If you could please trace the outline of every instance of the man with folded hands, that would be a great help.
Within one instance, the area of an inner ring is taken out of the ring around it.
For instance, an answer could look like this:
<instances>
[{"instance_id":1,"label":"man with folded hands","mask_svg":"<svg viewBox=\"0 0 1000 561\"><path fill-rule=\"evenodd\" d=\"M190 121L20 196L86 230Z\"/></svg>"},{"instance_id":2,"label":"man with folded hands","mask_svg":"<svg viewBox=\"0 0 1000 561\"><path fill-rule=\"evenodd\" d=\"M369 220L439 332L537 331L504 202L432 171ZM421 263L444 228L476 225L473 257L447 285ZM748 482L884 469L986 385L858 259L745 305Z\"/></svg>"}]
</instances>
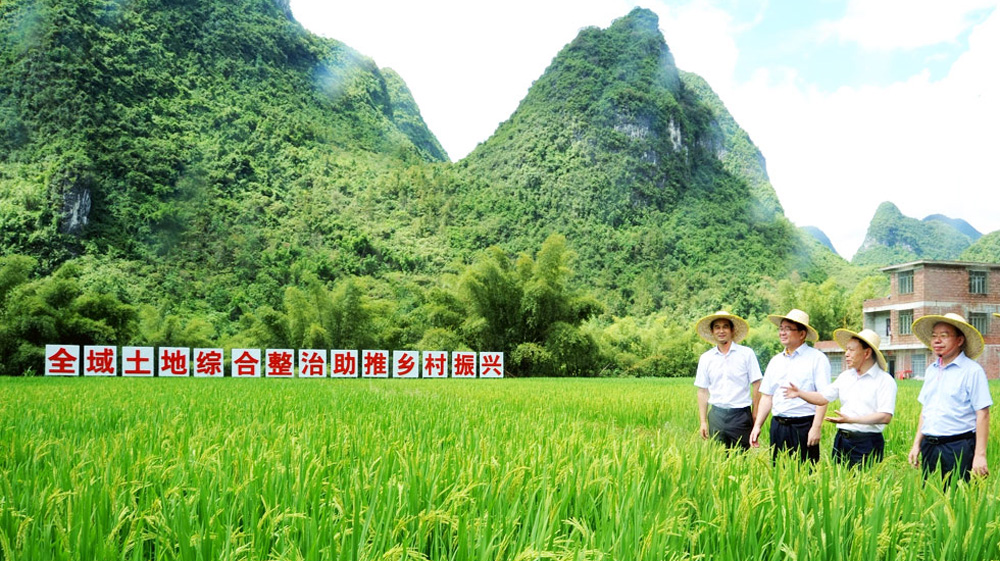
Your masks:
<instances>
[{"instance_id":1,"label":"man with folded hands","mask_svg":"<svg viewBox=\"0 0 1000 561\"><path fill-rule=\"evenodd\" d=\"M984 369L974 360L984 351L984 339L977 329L958 314L950 313L943 315L928 315L915 320L911 330L938 358L927 367L924 382L918 397L922 407L919 423L908 459L914 467L922 467L924 477L939 467L943 477L954 471L967 482L972 474L983 477L988 476L987 445L989 434L989 411L992 401Z\"/></svg>"},{"instance_id":2,"label":"man with folded hands","mask_svg":"<svg viewBox=\"0 0 1000 561\"><path fill-rule=\"evenodd\" d=\"M700 423L700 436L705 439L713 438L721 442L728 448L748 449L750 445L749 437L759 396L758 389L762 376L757 358L753 350L739 344L748 334L749 326L745 319L725 311L720 311L703 318L696 324L697 334L714 346L700 356L694 384L697 388L698 408Z\"/></svg>"}]
</instances>

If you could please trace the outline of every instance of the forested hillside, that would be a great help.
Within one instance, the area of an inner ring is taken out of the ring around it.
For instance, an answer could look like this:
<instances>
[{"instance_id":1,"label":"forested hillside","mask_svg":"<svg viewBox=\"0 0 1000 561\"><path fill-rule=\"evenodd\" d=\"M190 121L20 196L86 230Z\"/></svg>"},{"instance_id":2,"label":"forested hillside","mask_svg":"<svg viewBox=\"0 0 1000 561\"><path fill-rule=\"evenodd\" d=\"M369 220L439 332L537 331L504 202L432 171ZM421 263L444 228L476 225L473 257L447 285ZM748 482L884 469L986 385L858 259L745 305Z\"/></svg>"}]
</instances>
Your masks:
<instances>
[{"instance_id":1,"label":"forested hillside","mask_svg":"<svg viewBox=\"0 0 1000 561\"><path fill-rule=\"evenodd\" d=\"M637 10L604 30L587 28L558 54L510 119L458 166L459 177L471 187L468 205L480 226L476 236L518 250L534 247L550 232L562 232L579 253L583 278L604 295L616 314L645 313L667 308L688 317L724 302L748 313L760 313L769 305L757 291L763 278L784 276L790 269L789 256L799 249L797 232L785 218L765 172L763 158L705 82L695 75L679 73L652 12Z\"/></svg>"},{"instance_id":2,"label":"forested hillside","mask_svg":"<svg viewBox=\"0 0 1000 561\"><path fill-rule=\"evenodd\" d=\"M920 259L947 260L958 259L981 235L965 221L953 219L939 215L933 215L921 220L904 216L892 202L884 202L879 207L869 226L864 243L852 259L853 264L864 266L886 266Z\"/></svg>"},{"instance_id":3,"label":"forested hillside","mask_svg":"<svg viewBox=\"0 0 1000 561\"><path fill-rule=\"evenodd\" d=\"M653 13L639 8L606 29L585 29L556 56L513 115L467 158L451 165L401 78L340 42L315 37L295 22L283 0L136 0L5 0L0 6L0 366L5 374L37 371L44 342L209 346L358 347L502 350L513 374L595 375L601 373L688 375L700 343L689 328L693 319L723 306L756 319L798 297L828 309L825 331L847 322L847 297L859 298L857 276L834 253L802 236L784 217L766 173L763 157L702 79L677 70Z\"/></svg>"}]
</instances>

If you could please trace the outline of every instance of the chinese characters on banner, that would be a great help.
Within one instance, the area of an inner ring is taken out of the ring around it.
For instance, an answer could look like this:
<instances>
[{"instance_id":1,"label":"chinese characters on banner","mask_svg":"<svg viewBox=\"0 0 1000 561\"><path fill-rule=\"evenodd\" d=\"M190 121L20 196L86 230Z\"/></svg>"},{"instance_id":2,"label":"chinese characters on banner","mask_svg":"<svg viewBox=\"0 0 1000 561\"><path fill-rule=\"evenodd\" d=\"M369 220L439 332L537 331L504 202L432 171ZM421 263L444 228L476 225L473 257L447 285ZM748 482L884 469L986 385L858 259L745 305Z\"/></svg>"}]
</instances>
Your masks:
<instances>
[{"instance_id":1,"label":"chinese characters on banner","mask_svg":"<svg viewBox=\"0 0 1000 561\"><path fill-rule=\"evenodd\" d=\"M116 376L118 363L117 360L117 347L113 346L84 346L83 360L84 376Z\"/></svg>"},{"instance_id":2,"label":"chinese characters on banner","mask_svg":"<svg viewBox=\"0 0 1000 561\"><path fill-rule=\"evenodd\" d=\"M190 373L190 348L162 347L159 350L158 372L160 377L187 377Z\"/></svg>"},{"instance_id":3,"label":"chinese characters on banner","mask_svg":"<svg viewBox=\"0 0 1000 561\"><path fill-rule=\"evenodd\" d=\"M479 357L480 361L479 378L503 378L504 374L504 358L502 352L482 352Z\"/></svg>"},{"instance_id":4,"label":"chinese characters on banner","mask_svg":"<svg viewBox=\"0 0 1000 561\"><path fill-rule=\"evenodd\" d=\"M80 370L80 347L76 345L46 345L45 360L45 376L79 376Z\"/></svg>"},{"instance_id":5,"label":"chinese characters on banner","mask_svg":"<svg viewBox=\"0 0 1000 561\"><path fill-rule=\"evenodd\" d=\"M423 361L423 378L446 378L448 374L448 353L444 351L425 351Z\"/></svg>"},{"instance_id":6,"label":"chinese characters on banner","mask_svg":"<svg viewBox=\"0 0 1000 561\"><path fill-rule=\"evenodd\" d=\"M289 349L268 349L265 354L266 358L265 373L265 377L272 377L291 378L294 376L293 351Z\"/></svg>"},{"instance_id":7,"label":"chinese characters on banner","mask_svg":"<svg viewBox=\"0 0 1000 561\"><path fill-rule=\"evenodd\" d=\"M504 358L502 352L485 352L457 351L451 353L451 361L447 351L330 350L320 349L270 349L264 350L235 348L230 351L230 376L236 378L360 378L446 378L483 379L504 377ZM114 377L120 375L126 377L223 377L225 352L222 348L150 347L124 346L119 355L117 347L100 345L45 345L45 376L97 376Z\"/></svg>"},{"instance_id":8,"label":"chinese characters on banner","mask_svg":"<svg viewBox=\"0 0 1000 561\"><path fill-rule=\"evenodd\" d=\"M331 353L331 377L336 378L357 378L360 372L358 358L358 350L333 350Z\"/></svg>"},{"instance_id":9,"label":"chinese characters on banner","mask_svg":"<svg viewBox=\"0 0 1000 561\"><path fill-rule=\"evenodd\" d=\"M261 378L262 366L261 353L260 349L237 349L233 348L232 353L231 376L235 378Z\"/></svg>"},{"instance_id":10,"label":"chinese characters on banner","mask_svg":"<svg viewBox=\"0 0 1000 561\"><path fill-rule=\"evenodd\" d=\"M452 353L452 378L463 378L474 379L476 376L476 352L471 352L456 351Z\"/></svg>"},{"instance_id":11,"label":"chinese characters on banner","mask_svg":"<svg viewBox=\"0 0 1000 561\"><path fill-rule=\"evenodd\" d=\"M152 377L154 374L155 361L153 347L122 347L122 375L128 377Z\"/></svg>"},{"instance_id":12,"label":"chinese characters on banner","mask_svg":"<svg viewBox=\"0 0 1000 561\"><path fill-rule=\"evenodd\" d=\"M393 356L393 378L418 378L420 373L419 351L394 351Z\"/></svg>"},{"instance_id":13,"label":"chinese characters on banner","mask_svg":"<svg viewBox=\"0 0 1000 561\"><path fill-rule=\"evenodd\" d=\"M299 365L298 372L300 378L322 378L326 377L327 355L325 350L305 349L299 351Z\"/></svg>"},{"instance_id":14,"label":"chinese characters on banner","mask_svg":"<svg viewBox=\"0 0 1000 561\"><path fill-rule=\"evenodd\" d=\"M362 353L362 378L387 378L389 374L388 366L389 352L381 350L364 350Z\"/></svg>"},{"instance_id":15,"label":"chinese characters on banner","mask_svg":"<svg viewBox=\"0 0 1000 561\"><path fill-rule=\"evenodd\" d=\"M223 348L210 349L196 348L194 352L193 364L195 377L223 377Z\"/></svg>"}]
</instances>

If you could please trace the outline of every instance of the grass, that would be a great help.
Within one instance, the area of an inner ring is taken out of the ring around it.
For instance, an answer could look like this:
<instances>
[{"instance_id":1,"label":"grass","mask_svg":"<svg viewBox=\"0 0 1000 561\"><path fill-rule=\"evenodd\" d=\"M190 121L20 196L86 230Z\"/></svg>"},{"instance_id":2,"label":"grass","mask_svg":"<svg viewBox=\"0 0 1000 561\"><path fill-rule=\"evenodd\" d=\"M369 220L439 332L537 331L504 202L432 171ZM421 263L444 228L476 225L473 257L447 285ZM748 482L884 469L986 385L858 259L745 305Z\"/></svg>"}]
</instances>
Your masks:
<instances>
[{"instance_id":1,"label":"grass","mask_svg":"<svg viewBox=\"0 0 1000 561\"><path fill-rule=\"evenodd\" d=\"M888 428L886 461L867 471L852 471L830 463L833 427L824 429L823 460L814 470L785 460L772 466L767 448L733 455L698 439L695 391L690 379L560 380L366 380L36 379L0 379L0 559L247 559L480 559L484 560L713 559L1000 559L1000 431L994 429L990 444L991 478L948 488L924 484L919 472L905 463L918 413L919 382L901 381L896 418ZM991 385L996 402L1000 385Z\"/></svg>"}]
</instances>

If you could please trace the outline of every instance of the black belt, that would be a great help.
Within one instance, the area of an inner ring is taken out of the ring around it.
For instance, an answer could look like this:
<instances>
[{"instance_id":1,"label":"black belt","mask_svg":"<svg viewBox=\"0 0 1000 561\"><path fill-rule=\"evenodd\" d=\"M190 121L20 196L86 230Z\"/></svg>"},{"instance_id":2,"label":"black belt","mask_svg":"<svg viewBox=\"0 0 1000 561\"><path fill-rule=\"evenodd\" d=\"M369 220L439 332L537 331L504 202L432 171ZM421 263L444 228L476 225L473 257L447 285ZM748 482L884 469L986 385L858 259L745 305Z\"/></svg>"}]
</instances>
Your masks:
<instances>
[{"instance_id":1,"label":"black belt","mask_svg":"<svg viewBox=\"0 0 1000 561\"><path fill-rule=\"evenodd\" d=\"M809 415L811 416L795 417L774 416L773 418L780 424L792 426L802 426L812 424L815 416Z\"/></svg>"},{"instance_id":2,"label":"black belt","mask_svg":"<svg viewBox=\"0 0 1000 561\"><path fill-rule=\"evenodd\" d=\"M852 440L859 439L874 438L882 434L879 432L851 431L842 429L838 429L838 434L847 439Z\"/></svg>"},{"instance_id":3,"label":"black belt","mask_svg":"<svg viewBox=\"0 0 1000 561\"><path fill-rule=\"evenodd\" d=\"M970 431L965 433L954 435L940 436L924 435L922 439L931 444L944 444L964 440L970 440L975 439L976 431Z\"/></svg>"},{"instance_id":4,"label":"black belt","mask_svg":"<svg viewBox=\"0 0 1000 561\"><path fill-rule=\"evenodd\" d=\"M750 406L739 408L728 408L712 405L712 409L721 412L731 413L738 412L749 412L751 408Z\"/></svg>"}]
</instances>

